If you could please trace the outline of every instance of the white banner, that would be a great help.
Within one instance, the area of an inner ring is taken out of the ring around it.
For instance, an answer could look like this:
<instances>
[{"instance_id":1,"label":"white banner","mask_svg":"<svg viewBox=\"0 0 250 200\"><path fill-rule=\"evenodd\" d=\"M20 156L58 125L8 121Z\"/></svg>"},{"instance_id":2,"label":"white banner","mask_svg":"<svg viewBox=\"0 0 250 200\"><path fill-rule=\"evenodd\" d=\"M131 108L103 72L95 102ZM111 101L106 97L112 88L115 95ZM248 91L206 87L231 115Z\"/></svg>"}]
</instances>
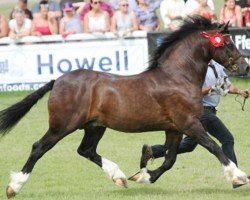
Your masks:
<instances>
[{"instance_id":1,"label":"white banner","mask_svg":"<svg viewBox=\"0 0 250 200\"><path fill-rule=\"evenodd\" d=\"M112 39L99 40L79 41L51 43L29 44L24 44L20 45L12 44L5 46L0 46L0 91L12 91L33 90L40 87L47 82L73 70L80 69L86 69L122 75L130 75L137 74L145 70L148 66L148 46L146 37L144 38Z\"/></svg>"}]
</instances>

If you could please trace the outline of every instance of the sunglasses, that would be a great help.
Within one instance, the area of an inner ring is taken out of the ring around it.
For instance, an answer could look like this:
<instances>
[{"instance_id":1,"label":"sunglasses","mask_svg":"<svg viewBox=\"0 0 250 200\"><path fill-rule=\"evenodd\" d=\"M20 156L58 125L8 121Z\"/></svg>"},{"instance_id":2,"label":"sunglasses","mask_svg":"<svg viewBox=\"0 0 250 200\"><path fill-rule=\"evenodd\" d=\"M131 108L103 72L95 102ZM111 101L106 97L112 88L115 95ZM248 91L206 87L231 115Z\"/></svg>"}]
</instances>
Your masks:
<instances>
[{"instance_id":1,"label":"sunglasses","mask_svg":"<svg viewBox=\"0 0 250 200\"><path fill-rule=\"evenodd\" d=\"M92 3L96 5L101 3L101 1L95 1Z\"/></svg>"},{"instance_id":2,"label":"sunglasses","mask_svg":"<svg viewBox=\"0 0 250 200\"><path fill-rule=\"evenodd\" d=\"M130 5L128 4L123 4L120 6L127 7Z\"/></svg>"}]
</instances>

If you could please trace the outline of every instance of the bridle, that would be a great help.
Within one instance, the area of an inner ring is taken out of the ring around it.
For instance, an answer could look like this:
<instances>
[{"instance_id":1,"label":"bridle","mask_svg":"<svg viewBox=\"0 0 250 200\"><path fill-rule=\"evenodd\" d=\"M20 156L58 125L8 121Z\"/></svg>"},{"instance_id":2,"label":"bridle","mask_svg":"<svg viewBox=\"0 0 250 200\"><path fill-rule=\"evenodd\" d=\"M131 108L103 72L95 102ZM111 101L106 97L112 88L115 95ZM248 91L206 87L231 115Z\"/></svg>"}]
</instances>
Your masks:
<instances>
[{"instance_id":1,"label":"bridle","mask_svg":"<svg viewBox=\"0 0 250 200\"><path fill-rule=\"evenodd\" d=\"M234 58L231 56L229 57L228 62L228 66L226 67L232 74L232 72L237 70L238 68L239 67L235 64L231 64L234 63L238 60L238 59L242 57L242 55L240 54L235 58ZM230 48L228 47L229 45L229 43L228 45L225 41L223 45L225 47L227 51L231 52ZM223 37L230 37L230 34L223 34Z\"/></svg>"},{"instance_id":2,"label":"bridle","mask_svg":"<svg viewBox=\"0 0 250 200\"><path fill-rule=\"evenodd\" d=\"M226 43L224 39L225 37L229 37L231 35L229 34L224 34L218 33L210 34L204 31L200 32L201 33L199 34L205 38L207 38L210 42L216 49L220 47L224 46L228 52L231 52L230 48L228 46L230 45ZM240 54L235 58L231 55L226 63L228 63L228 64L223 66L226 68L232 73L232 72L237 70L238 68L239 67L235 64L232 64L236 62L242 55Z\"/></svg>"}]
</instances>

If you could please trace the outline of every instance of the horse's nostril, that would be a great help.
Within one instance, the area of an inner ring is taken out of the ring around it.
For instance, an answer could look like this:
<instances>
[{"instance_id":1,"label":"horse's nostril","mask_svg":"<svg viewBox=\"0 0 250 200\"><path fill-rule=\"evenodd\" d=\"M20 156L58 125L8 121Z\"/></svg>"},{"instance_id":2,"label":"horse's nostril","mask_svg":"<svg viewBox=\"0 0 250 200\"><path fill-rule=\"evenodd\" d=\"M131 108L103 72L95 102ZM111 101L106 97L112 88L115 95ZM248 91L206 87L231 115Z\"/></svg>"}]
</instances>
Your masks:
<instances>
[{"instance_id":1,"label":"horse's nostril","mask_svg":"<svg viewBox=\"0 0 250 200\"><path fill-rule=\"evenodd\" d=\"M246 69L246 73L248 73L250 69L249 65Z\"/></svg>"}]
</instances>

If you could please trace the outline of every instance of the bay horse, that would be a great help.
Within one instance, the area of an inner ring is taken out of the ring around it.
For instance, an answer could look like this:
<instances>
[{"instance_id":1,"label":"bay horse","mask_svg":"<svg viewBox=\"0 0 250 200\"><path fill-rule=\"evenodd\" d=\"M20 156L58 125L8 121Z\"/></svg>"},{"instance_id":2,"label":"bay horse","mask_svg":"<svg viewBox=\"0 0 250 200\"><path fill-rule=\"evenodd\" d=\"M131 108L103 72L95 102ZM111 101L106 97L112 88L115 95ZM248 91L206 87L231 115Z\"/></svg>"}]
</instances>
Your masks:
<instances>
[{"instance_id":1,"label":"bay horse","mask_svg":"<svg viewBox=\"0 0 250 200\"><path fill-rule=\"evenodd\" d=\"M19 121L47 92L51 91L48 102L49 120L49 128L43 137L33 144L31 153L22 170L11 174L11 179L6 190L8 198L15 196L27 181L37 161L63 138L78 129L84 129L85 133L77 152L102 168L107 175L118 185L126 187L126 177L117 164L101 156L96 152L97 146L107 127L119 131L133 133L164 130L166 134L165 144L168 150L165 156L165 160L161 166L155 170L148 170L144 168L130 179L140 183L154 183L163 173L171 168L176 160L177 148L184 134L195 138L199 144L215 155L222 165L229 181L236 187L249 182L249 176L238 168L235 164L226 157L219 146L207 135L199 120L203 111L201 90L209 61L213 59L231 71L237 68L241 75L248 74L249 66L236 48L228 33L228 24L221 24L213 23L201 17L195 17L186 20L180 29L167 35L163 42L156 50L151 62L149 69L137 75L129 76L121 76L81 69L73 71L60 77L56 80L51 81L19 102L0 112L0 130L3 136L15 126Z\"/></svg>"}]
</instances>

